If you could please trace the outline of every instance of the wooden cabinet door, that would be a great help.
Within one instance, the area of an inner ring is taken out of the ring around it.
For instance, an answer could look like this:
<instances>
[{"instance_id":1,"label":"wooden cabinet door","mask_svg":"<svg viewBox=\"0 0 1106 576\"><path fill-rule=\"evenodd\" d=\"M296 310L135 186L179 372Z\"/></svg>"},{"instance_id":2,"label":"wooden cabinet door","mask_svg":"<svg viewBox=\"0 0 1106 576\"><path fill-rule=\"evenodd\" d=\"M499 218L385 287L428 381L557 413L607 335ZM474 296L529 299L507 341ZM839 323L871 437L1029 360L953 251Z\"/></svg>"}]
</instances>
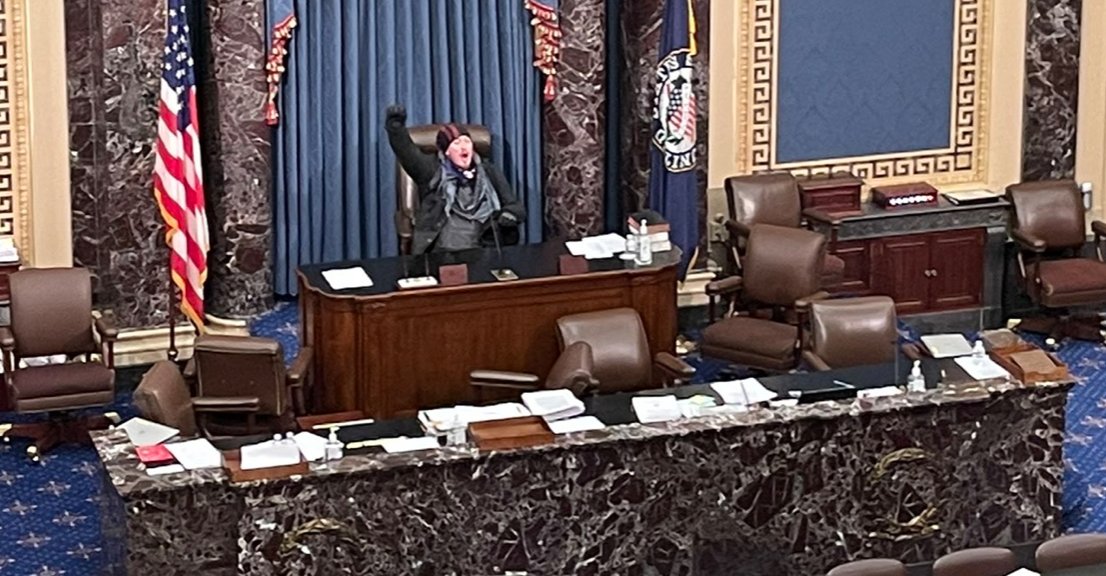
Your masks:
<instances>
[{"instance_id":1,"label":"wooden cabinet door","mask_svg":"<svg viewBox=\"0 0 1106 576\"><path fill-rule=\"evenodd\" d=\"M930 308L936 310L977 307L982 301L985 230L979 228L935 233L927 235L931 238Z\"/></svg>"},{"instance_id":2,"label":"wooden cabinet door","mask_svg":"<svg viewBox=\"0 0 1106 576\"><path fill-rule=\"evenodd\" d=\"M832 292L856 296L862 296L872 294L871 241L867 240L850 240L834 242L833 254L844 261L845 268L842 282L832 287Z\"/></svg>"},{"instance_id":3,"label":"wooden cabinet door","mask_svg":"<svg viewBox=\"0 0 1106 576\"><path fill-rule=\"evenodd\" d=\"M909 314L923 312L929 307L929 277L931 245L930 239L924 234L904 236L888 237L872 242L877 251L873 254L873 265L877 270L875 292L889 296L896 302L896 309L899 314Z\"/></svg>"}]
</instances>

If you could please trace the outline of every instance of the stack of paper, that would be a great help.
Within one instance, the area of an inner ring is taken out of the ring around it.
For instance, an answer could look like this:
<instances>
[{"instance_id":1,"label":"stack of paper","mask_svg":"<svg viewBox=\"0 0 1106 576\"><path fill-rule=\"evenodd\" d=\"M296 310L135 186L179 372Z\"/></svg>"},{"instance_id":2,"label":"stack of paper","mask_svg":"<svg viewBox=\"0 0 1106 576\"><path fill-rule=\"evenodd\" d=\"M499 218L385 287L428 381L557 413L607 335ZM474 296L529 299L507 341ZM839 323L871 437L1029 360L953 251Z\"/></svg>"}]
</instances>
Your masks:
<instances>
[{"instance_id":1,"label":"stack of paper","mask_svg":"<svg viewBox=\"0 0 1106 576\"><path fill-rule=\"evenodd\" d=\"M943 358L963 356L968 355L972 353L972 346L964 336L959 334L940 334L936 335L931 335L921 336L921 340L933 358Z\"/></svg>"},{"instance_id":2,"label":"stack of paper","mask_svg":"<svg viewBox=\"0 0 1106 576\"><path fill-rule=\"evenodd\" d=\"M241 458L241 470L250 470L295 465L301 461L301 452L297 442L285 439L271 440L252 445L242 446L240 450Z\"/></svg>"},{"instance_id":3,"label":"stack of paper","mask_svg":"<svg viewBox=\"0 0 1106 576\"><path fill-rule=\"evenodd\" d=\"M366 287L370 287L374 284L371 279L362 267L357 266L349 268L327 270L322 272L324 278L333 290L341 290Z\"/></svg>"},{"instance_id":4,"label":"stack of paper","mask_svg":"<svg viewBox=\"0 0 1106 576\"><path fill-rule=\"evenodd\" d=\"M476 407L464 405L446 408L423 410L418 413L418 419L426 431L433 433L443 433L457 425L466 426L471 423L506 419L529 416L530 412L520 403L502 403L496 405Z\"/></svg>"},{"instance_id":5,"label":"stack of paper","mask_svg":"<svg viewBox=\"0 0 1106 576\"><path fill-rule=\"evenodd\" d=\"M431 437L422 437L412 438L401 437L397 438L380 439L380 446L388 453L397 453L428 450L436 450L440 448L437 438Z\"/></svg>"},{"instance_id":6,"label":"stack of paper","mask_svg":"<svg viewBox=\"0 0 1106 576\"><path fill-rule=\"evenodd\" d=\"M616 233L610 233L599 236L585 237L578 241L566 242L566 247L573 256L583 256L587 259L598 259L611 258L624 251L626 242L624 237Z\"/></svg>"},{"instance_id":7,"label":"stack of paper","mask_svg":"<svg viewBox=\"0 0 1106 576\"><path fill-rule=\"evenodd\" d=\"M706 415L706 411L718 404L713 397L706 395L697 395L689 398L678 400L678 405L682 416L686 418L693 418Z\"/></svg>"},{"instance_id":8,"label":"stack of paper","mask_svg":"<svg viewBox=\"0 0 1106 576\"><path fill-rule=\"evenodd\" d=\"M205 438L165 445L167 448L181 466L188 470L195 470L207 468L216 468L222 466L222 457L219 451Z\"/></svg>"},{"instance_id":9,"label":"stack of paper","mask_svg":"<svg viewBox=\"0 0 1106 576\"><path fill-rule=\"evenodd\" d=\"M986 356L979 358L972 356L960 357L954 360L972 379L978 381L992 379L1005 378L1009 378L1009 373L999 365Z\"/></svg>"},{"instance_id":10,"label":"stack of paper","mask_svg":"<svg viewBox=\"0 0 1106 576\"><path fill-rule=\"evenodd\" d=\"M711 384L711 388L719 395L725 404L750 405L765 402L776 398L777 394L766 388L754 377L740 380L717 382Z\"/></svg>"},{"instance_id":11,"label":"stack of paper","mask_svg":"<svg viewBox=\"0 0 1106 576\"><path fill-rule=\"evenodd\" d=\"M670 421L679 419L682 415L678 401L674 395L664 396L637 396L632 399L632 408L640 423L644 424Z\"/></svg>"},{"instance_id":12,"label":"stack of paper","mask_svg":"<svg viewBox=\"0 0 1106 576\"><path fill-rule=\"evenodd\" d=\"M0 262L5 263L17 262L19 259L19 253L12 236L2 236L0 239Z\"/></svg>"},{"instance_id":13,"label":"stack of paper","mask_svg":"<svg viewBox=\"0 0 1106 576\"><path fill-rule=\"evenodd\" d=\"M120 425L120 429L124 430L132 444L136 446L152 446L167 441L180 433L177 429L144 419L139 417L135 417Z\"/></svg>"},{"instance_id":14,"label":"stack of paper","mask_svg":"<svg viewBox=\"0 0 1106 576\"><path fill-rule=\"evenodd\" d=\"M885 387L862 389L857 391L857 398L862 399L874 398L892 396L898 395L903 393L903 390L895 386L887 386Z\"/></svg>"},{"instance_id":15,"label":"stack of paper","mask_svg":"<svg viewBox=\"0 0 1106 576\"><path fill-rule=\"evenodd\" d=\"M581 416L583 417L572 418L556 421L547 421L547 425L554 434L565 434L593 430L599 430L605 428L605 424L593 416Z\"/></svg>"},{"instance_id":16,"label":"stack of paper","mask_svg":"<svg viewBox=\"0 0 1106 576\"><path fill-rule=\"evenodd\" d=\"M321 436L306 431L297 433L294 437L294 441L298 448L304 459L310 462L322 461L325 456L325 447L327 440Z\"/></svg>"},{"instance_id":17,"label":"stack of paper","mask_svg":"<svg viewBox=\"0 0 1106 576\"><path fill-rule=\"evenodd\" d=\"M559 389L555 390L545 390L523 393L521 397L522 402L532 415L544 418L547 423L577 416L585 411L585 405L567 389Z\"/></svg>"}]
</instances>

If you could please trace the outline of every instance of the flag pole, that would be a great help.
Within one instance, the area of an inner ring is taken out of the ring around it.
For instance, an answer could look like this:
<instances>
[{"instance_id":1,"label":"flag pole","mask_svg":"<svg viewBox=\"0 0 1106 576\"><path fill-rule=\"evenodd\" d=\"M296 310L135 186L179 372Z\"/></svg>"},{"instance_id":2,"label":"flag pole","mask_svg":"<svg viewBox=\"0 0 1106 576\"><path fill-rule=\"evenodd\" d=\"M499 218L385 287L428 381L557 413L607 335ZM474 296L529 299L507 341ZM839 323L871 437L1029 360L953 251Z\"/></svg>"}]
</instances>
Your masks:
<instances>
[{"instance_id":1,"label":"flag pole","mask_svg":"<svg viewBox=\"0 0 1106 576\"><path fill-rule=\"evenodd\" d=\"M178 293L172 275L172 267L170 263L168 270L168 285L169 289L168 300L169 341L169 347L167 353L168 360L175 362L178 356L178 350L176 345L175 322L175 312L176 306L174 302L176 294Z\"/></svg>"}]
</instances>

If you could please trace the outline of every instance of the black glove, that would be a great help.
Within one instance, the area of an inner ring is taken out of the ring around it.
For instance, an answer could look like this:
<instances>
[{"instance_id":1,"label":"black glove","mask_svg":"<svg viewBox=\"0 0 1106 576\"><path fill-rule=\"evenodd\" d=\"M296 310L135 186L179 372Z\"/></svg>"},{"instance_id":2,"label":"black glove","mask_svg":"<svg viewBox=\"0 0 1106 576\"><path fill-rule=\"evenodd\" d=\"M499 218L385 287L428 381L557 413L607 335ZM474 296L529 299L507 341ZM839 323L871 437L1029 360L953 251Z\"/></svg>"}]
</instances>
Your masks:
<instances>
[{"instance_id":1,"label":"black glove","mask_svg":"<svg viewBox=\"0 0 1106 576\"><path fill-rule=\"evenodd\" d=\"M401 126L405 125L407 114L405 107L401 105L390 105L386 111L386 122L390 124L397 124Z\"/></svg>"},{"instance_id":2,"label":"black glove","mask_svg":"<svg viewBox=\"0 0 1106 576\"><path fill-rule=\"evenodd\" d=\"M499 214L497 221L499 226L514 226L518 224L518 219L512 213L508 212L503 212Z\"/></svg>"}]
</instances>

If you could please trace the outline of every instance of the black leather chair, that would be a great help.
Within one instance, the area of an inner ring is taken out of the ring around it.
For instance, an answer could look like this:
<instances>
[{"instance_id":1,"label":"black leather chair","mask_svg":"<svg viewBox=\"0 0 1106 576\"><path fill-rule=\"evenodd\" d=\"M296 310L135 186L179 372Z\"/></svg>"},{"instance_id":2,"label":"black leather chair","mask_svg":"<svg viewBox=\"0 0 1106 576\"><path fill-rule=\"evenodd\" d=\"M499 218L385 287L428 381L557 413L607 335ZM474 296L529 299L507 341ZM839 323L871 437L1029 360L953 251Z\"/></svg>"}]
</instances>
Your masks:
<instances>
[{"instance_id":1,"label":"black leather chair","mask_svg":"<svg viewBox=\"0 0 1106 576\"><path fill-rule=\"evenodd\" d=\"M1095 534L1075 534L1058 537L1041 544L1036 551L1036 566L1042 576L1100 576L1106 573L1106 534Z\"/></svg>"},{"instance_id":2,"label":"black leather chair","mask_svg":"<svg viewBox=\"0 0 1106 576\"><path fill-rule=\"evenodd\" d=\"M891 559L870 559L851 562L833 568L826 576L906 576L907 572L905 567L900 561Z\"/></svg>"},{"instance_id":3,"label":"black leather chair","mask_svg":"<svg viewBox=\"0 0 1106 576\"><path fill-rule=\"evenodd\" d=\"M1016 555L1010 549L993 547L984 547L964 550L944 555L935 562L933 568L933 576L1007 576L1019 568Z\"/></svg>"}]
</instances>

